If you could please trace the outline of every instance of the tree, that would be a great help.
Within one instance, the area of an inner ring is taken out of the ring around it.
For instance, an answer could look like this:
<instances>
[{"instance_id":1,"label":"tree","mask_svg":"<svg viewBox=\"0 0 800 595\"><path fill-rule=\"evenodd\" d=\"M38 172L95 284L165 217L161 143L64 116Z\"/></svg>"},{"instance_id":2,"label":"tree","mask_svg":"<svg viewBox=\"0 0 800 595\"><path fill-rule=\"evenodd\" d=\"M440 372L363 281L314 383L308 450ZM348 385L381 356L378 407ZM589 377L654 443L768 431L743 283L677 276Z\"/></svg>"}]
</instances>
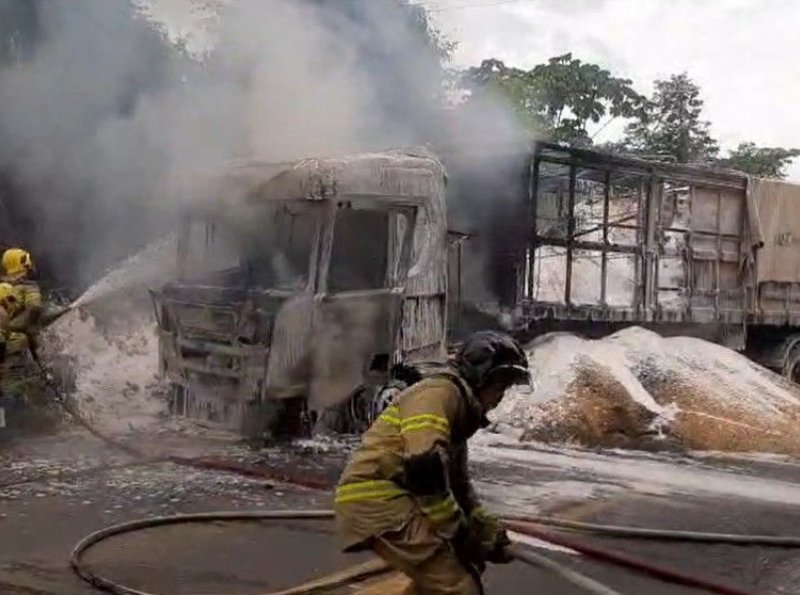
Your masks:
<instances>
[{"instance_id":1,"label":"tree","mask_svg":"<svg viewBox=\"0 0 800 595\"><path fill-rule=\"evenodd\" d=\"M536 102L543 108L546 123L552 129L554 139L575 142L579 144L592 144L587 129L588 122L597 123L607 114L613 117L631 117L637 114L645 99L632 89L630 80L611 76L610 72L594 64L584 63L568 54L549 59L548 63L535 66L530 75Z\"/></svg>"},{"instance_id":2,"label":"tree","mask_svg":"<svg viewBox=\"0 0 800 595\"><path fill-rule=\"evenodd\" d=\"M700 96L700 88L685 72L663 80L656 80L655 91L651 100L647 102L638 119L627 127L624 143L630 151L649 155L662 159L671 159L680 163L705 163L713 161L719 151L718 145L709 132L710 123L702 118L702 114L704 103Z\"/></svg>"},{"instance_id":3,"label":"tree","mask_svg":"<svg viewBox=\"0 0 800 595\"><path fill-rule=\"evenodd\" d=\"M540 108L533 95L531 86L526 72L520 69L508 66L499 60L491 58L483 60L480 66L470 68L461 74L459 83L461 88L469 92L469 96L465 104L476 103L487 100L499 100L506 103L514 112L524 128L533 133L541 133L546 127Z\"/></svg>"},{"instance_id":4,"label":"tree","mask_svg":"<svg viewBox=\"0 0 800 595\"><path fill-rule=\"evenodd\" d=\"M587 129L589 122L597 123L607 115L614 117L632 117L638 114L645 99L632 89L630 80L612 76L610 72L594 64L585 63L568 53L551 59L527 71L511 67L496 59L484 60L480 66L470 68L463 74L462 81L465 88L471 92L473 97L478 97L482 94L499 95L508 102L524 124L531 132L549 139L585 145L592 142Z\"/></svg>"},{"instance_id":5,"label":"tree","mask_svg":"<svg viewBox=\"0 0 800 595\"><path fill-rule=\"evenodd\" d=\"M794 158L800 156L800 150L777 147L759 147L751 142L743 142L735 149L730 151L728 157L719 161L720 165L757 176L782 179L786 176L785 170Z\"/></svg>"}]
</instances>

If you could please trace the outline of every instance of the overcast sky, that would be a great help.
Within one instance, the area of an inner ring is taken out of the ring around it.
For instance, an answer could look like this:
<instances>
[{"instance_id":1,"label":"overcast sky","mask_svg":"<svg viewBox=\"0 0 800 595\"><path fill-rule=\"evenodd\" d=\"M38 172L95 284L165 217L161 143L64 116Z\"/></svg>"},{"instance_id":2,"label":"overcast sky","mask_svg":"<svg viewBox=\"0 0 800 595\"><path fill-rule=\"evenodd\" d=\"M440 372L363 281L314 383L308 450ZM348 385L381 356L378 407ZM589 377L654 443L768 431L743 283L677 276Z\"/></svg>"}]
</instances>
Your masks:
<instances>
[{"instance_id":1,"label":"overcast sky","mask_svg":"<svg viewBox=\"0 0 800 595\"><path fill-rule=\"evenodd\" d=\"M649 94L654 79L685 71L701 86L708 119L712 122L712 132L726 149L748 139L761 145L795 147L800 145L800 0L414 0L428 7L439 28L459 45L454 58L457 66L475 65L487 57L495 57L511 65L528 68L555 55L572 52L575 57L600 64L616 75L632 79L637 89ZM595 137L598 142L609 140L621 132L621 122L615 122ZM795 163L790 172L792 178L800 181L800 163Z\"/></svg>"}]
</instances>

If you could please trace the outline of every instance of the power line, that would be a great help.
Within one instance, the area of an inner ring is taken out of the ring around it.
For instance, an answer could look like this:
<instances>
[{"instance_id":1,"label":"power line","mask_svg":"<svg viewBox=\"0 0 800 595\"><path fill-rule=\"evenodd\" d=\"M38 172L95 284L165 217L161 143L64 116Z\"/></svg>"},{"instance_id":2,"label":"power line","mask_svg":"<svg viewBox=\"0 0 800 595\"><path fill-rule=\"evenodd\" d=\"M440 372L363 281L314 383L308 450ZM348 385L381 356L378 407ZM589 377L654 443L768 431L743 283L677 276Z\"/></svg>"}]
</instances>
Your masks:
<instances>
[{"instance_id":1,"label":"power line","mask_svg":"<svg viewBox=\"0 0 800 595\"><path fill-rule=\"evenodd\" d=\"M598 129L592 134L590 138L593 140L600 133L609 125L618 118L616 117L618 116L614 116L609 119Z\"/></svg>"}]
</instances>

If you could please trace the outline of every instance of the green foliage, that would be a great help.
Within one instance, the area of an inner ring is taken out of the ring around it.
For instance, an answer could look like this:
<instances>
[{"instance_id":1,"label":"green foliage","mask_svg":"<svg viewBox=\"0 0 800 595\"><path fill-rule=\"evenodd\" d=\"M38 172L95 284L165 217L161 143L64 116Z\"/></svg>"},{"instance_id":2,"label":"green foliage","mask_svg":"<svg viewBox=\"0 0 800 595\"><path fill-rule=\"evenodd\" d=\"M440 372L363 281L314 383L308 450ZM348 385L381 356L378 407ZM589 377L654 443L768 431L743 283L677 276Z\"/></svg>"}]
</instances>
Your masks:
<instances>
[{"instance_id":1,"label":"green foliage","mask_svg":"<svg viewBox=\"0 0 800 595\"><path fill-rule=\"evenodd\" d=\"M530 73L536 101L544 111L545 118L556 140L575 140L584 144L592 143L586 129L588 122L598 123L607 114L613 117L631 117L638 113L644 98L633 90L630 80L611 76L610 72L594 64L584 63L577 59L573 59L571 53L549 59L546 64L537 65Z\"/></svg>"},{"instance_id":2,"label":"green foliage","mask_svg":"<svg viewBox=\"0 0 800 595\"><path fill-rule=\"evenodd\" d=\"M714 160L719 151L718 143L710 135L710 123L702 118L703 103L698 85L691 80L686 73L672 76L666 80L655 81L655 91L651 100L646 103L637 120L627 127L624 143L630 151L681 163L708 163Z\"/></svg>"},{"instance_id":3,"label":"green foliage","mask_svg":"<svg viewBox=\"0 0 800 595\"><path fill-rule=\"evenodd\" d=\"M519 119L521 125L528 131L535 134L539 134L545 126L544 121L534 100L532 89L527 80L527 73L520 69L506 66L502 61L494 59L485 59L480 66L470 68L461 74L459 83L461 87L471 92L467 102L478 102L486 99L503 101L507 103Z\"/></svg>"},{"instance_id":4,"label":"green foliage","mask_svg":"<svg viewBox=\"0 0 800 595\"><path fill-rule=\"evenodd\" d=\"M470 91L474 100L486 94L506 100L528 130L540 137L582 145L592 144L587 129L588 122L598 123L603 117L631 117L640 113L644 98L633 90L630 80L611 76L610 72L594 64L585 63L567 54L553 58L527 71L507 66L501 61L494 59L484 60L480 66L469 68L462 76L462 86Z\"/></svg>"},{"instance_id":5,"label":"green foliage","mask_svg":"<svg viewBox=\"0 0 800 595\"><path fill-rule=\"evenodd\" d=\"M800 156L800 150L777 147L759 147L751 142L743 142L735 149L730 151L727 158L720 160L720 165L761 177L784 179L786 175L785 170L795 157Z\"/></svg>"}]
</instances>

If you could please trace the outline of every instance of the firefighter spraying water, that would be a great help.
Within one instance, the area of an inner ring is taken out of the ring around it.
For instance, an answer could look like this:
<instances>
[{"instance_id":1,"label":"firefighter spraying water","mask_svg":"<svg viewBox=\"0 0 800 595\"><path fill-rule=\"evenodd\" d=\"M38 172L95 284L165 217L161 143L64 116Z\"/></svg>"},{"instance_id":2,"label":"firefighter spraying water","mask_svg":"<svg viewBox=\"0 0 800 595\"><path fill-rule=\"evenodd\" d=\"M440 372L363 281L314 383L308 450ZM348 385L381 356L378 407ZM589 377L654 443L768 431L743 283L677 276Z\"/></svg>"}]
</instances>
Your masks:
<instances>
[{"instance_id":1,"label":"firefighter spraying water","mask_svg":"<svg viewBox=\"0 0 800 595\"><path fill-rule=\"evenodd\" d=\"M5 251L0 260L3 270L3 279L0 285L0 306L2 310L2 321L0 325L0 411L0 428L5 428L12 420L16 426L17 417L34 402L42 400L37 387L38 374L34 362L37 358L38 336L43 306L41 292L35 278L35 268L31 254L20 248L12 248Z\"/></svg>"}]
</instances>

